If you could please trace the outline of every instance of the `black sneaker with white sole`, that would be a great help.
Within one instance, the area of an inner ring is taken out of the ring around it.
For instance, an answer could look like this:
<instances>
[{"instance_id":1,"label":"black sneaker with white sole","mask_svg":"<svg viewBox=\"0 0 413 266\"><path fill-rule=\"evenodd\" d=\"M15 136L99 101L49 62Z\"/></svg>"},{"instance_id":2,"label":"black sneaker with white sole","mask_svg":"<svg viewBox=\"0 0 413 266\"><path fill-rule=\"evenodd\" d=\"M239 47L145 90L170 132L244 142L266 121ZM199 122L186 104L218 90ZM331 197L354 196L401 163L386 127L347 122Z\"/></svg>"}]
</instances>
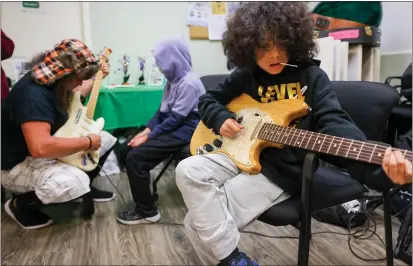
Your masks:
<instances>
[{"instance_id":1,"label":"black sneaker with white sole","mask_svg":"<svg viewBox=\"0 0 413 266\"><path fill-rule=\"evenodd\" d=\"M114 199L116 195L114 193L98 189L93 186L91 186L91 193L93 197L94 202L106 202L110 201ZM81 197L77 199L73 201L75 202L81 202L83 201L82 197Z\"/></svg>"},{"instance_id":2,"label":"black sneaker with white sole","mask_svg":"<svg viewBox=\"0 0 413 266\"><path fill-rule=\"evenodd\" d=\"M154 208L150 211L144 211L136 209L132 211L128 211L120 212L117 217L117 220L121 223L127 225L133 225L145 223L154 223L158 222L161 218L161 216L158 209Z\"/></svg>"},{"instance_id":3,"label":"black sneaker with white sole","mask_svg":"<svg viewBox=\"0 0 413 266\"><path fill-rule=\"evenodd\" d=\"M31 207L20 204L15 203L20 199L14 198L7 201L4 206L6 213L13 219L23 228L29 230L38 229L49 226L49 225L53 224L53 220L48 216L40 211L35 207Z\"/></svg>"},{"instance_id":4,"label":"black sneaker with white sole","mask_svg":"<svg viewBox=\"0 0 413 266\"><path fill-rule=\"evenodd\" d=\"M114 199L116 195L114 193L98 189L93 186L91 186L91 193L95 202L105 202L110 201Z\"/></svg>"}]
</instances>

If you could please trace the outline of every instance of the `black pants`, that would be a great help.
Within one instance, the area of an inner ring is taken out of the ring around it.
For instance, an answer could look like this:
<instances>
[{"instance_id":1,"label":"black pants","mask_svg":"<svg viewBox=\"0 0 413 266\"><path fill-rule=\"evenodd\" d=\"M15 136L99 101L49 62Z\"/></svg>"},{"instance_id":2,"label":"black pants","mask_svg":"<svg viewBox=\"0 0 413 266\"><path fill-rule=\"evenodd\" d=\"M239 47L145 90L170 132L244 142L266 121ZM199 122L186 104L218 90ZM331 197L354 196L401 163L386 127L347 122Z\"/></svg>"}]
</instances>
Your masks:
<instances>
[{"instance_id":1,"label":"black pants","mask_svg":"<svg viewBox=\"0 0 413 266\"><path fill-rule=\"evenodd\" d=\"M154 208L155 204L155 199L152 197L150 183L150 171L160 163L176 152L181 150L189 142L177 138L170 134L166 134L160 136L155 139L149 140L145 143L137 147L132 149L126 154L125 165L128 176L133 199L137 206L137 208L146 210Z\"/></svg>"}]
</instances>

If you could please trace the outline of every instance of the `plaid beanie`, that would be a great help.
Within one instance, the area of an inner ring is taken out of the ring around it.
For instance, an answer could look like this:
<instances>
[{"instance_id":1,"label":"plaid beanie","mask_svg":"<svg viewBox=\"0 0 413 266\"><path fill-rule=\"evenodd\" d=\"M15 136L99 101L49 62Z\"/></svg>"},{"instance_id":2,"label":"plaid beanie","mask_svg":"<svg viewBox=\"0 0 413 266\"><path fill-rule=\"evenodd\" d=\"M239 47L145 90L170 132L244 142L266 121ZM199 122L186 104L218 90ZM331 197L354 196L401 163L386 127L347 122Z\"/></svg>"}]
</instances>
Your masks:
<instances>
[{"instance_id":1,"label":"plaid beanie","mask_svg":"<svg viewBox=\"0 0 413 266\"><path fill-rule=\"evenodd\" d=\"M97 61L92 51L82 42L76 39L65 39L54 47L53 49L46 52L44 60L32 68L32 77L34 81L42 85L50 85L65 76L72 73L79 77L91 65L97 65ZM66 61L70 64L62 62L65 55L71 57L71 59Z\"/></svg>"}]
</instances>

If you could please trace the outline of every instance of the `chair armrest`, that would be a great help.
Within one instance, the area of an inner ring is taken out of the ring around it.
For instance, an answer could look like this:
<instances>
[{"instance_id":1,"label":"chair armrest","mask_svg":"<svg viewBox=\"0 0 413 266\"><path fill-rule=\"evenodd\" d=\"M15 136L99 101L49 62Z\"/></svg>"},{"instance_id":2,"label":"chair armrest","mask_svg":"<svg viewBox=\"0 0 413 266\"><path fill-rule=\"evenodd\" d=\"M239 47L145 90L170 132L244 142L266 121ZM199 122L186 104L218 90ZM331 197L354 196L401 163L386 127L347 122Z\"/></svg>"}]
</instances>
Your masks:
<instances>
[{"instance_id":1,"label":"chair armrest","mask_svg":"<svg viewBox=\"0 0 413 266\"><path fill-rule=\"evenodd\" d=\"M302 174L302 182L301 201L302 207L303 212L307 212L306 215L309 215L309 213L311 205L310 199L312 187L313 182L315 173L318 167L319 157L319 155L315 153L311 152L307 152L307 153L304 159ZM304 215L304 213L301 214Z\"/></svg>"},{"instance_id":2,"label":"chair armrest","mask_svg":"<svg viewBox=\"0 0 413 266\"><path fill-rule=\"evenodd\" d=\"M385 83L386 84L390 85L390 84L393 79L397 79L401 81L401 76L390 76L386 78Z\"/></svg>"}]
</instances>

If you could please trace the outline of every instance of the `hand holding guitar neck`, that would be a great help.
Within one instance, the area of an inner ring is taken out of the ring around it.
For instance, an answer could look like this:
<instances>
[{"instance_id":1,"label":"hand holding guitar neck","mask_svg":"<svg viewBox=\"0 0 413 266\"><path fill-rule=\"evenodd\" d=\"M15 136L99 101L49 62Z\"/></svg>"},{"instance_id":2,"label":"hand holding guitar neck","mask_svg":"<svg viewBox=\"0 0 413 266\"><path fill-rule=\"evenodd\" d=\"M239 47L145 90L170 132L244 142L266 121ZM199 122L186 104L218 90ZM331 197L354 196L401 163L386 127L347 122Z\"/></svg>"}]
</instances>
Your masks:
<instances>
[{"instance_id":1,"label":"hand holding guitar neck","mask_svg":"<svg viewBox=\"0 0 413 266\"><path fill-rule=\"evenodd\" d=\"M110 70L110 64L106 61L104 61L100 63L101 69L103 76L104 79L108 74L109 76Z\"/></svg>"},{"instance_id":2,"label":"hand holding guitar neck","mask_svg":"<svg viewBox=\"0 0 413 266\"><path fill-rule=\"evenodd\" d=\"M401 152L397 150L392 153L392 148L388 147L385 152L382 165L384 171L390 178L394 183L400 185L412 183L412 164L409 160L405 159Z\"/></svg>"}]
</instances>

